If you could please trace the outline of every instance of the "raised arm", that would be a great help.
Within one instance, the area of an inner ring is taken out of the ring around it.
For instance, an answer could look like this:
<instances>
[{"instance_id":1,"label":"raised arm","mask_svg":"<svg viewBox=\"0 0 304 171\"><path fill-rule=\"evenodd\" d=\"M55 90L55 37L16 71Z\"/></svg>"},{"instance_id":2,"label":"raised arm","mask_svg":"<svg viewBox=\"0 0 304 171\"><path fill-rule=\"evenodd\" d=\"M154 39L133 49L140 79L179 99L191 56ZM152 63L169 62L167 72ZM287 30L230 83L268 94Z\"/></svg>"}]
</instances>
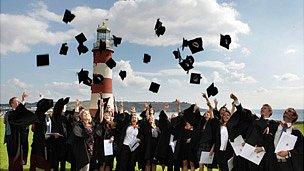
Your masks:
<instances>
[{"instance_id":1,"label":"raised arm","mask_svg":"<svg viewBox=\"0 0 304 171\"><path fill-rule=\"evenodd\" d=\"M26 92L23 92L21 98L21 102L24 106L25 104L27 96L28 98L28 94L24 93Z\"/></svg>"},{"instance_id":2,"label":"raised arm","mask_svg":"<svg viewBox=\"0 0 304 171\"><path fill-rule=\"evenodd\" d=\"M177 99L175 100L177 113L180 113L181 112L180 101L181 100Z\"/></svg>"},{"instance_id":3,"label":"raised arm","mask_svg":"<svg viewBox=\"0 0 304 171\"><path fill-rule=\"evenodd\" d=\"M202 93L203 98L206 100L207 104L207 106L209 107L209 111L210 109L212 112L213 108L206 94L207 93Z\"/></svg>"}]
</instances>

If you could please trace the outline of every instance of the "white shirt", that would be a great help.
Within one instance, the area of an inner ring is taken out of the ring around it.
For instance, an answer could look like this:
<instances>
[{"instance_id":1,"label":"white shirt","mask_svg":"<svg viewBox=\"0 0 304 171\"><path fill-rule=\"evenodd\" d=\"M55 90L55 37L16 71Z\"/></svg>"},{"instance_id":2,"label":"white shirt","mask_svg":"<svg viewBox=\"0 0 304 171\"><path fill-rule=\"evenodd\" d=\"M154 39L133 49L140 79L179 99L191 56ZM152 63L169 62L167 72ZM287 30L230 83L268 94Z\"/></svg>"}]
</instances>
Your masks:
<instances>
[{"instance_id":1,"label":"white shirt","mask_svg":"<svg viewBox=\"0 0 304 171\"><path fill-rule=\"evenodd\" d=\"M277 130L275 134L274 141L275 149L279 141L282 134L283 128L281 125L279 125ZM291 134L292 130L292 127L291 127L287 129L286 128L286 133ZM277 155L277 159L286 159L283 157L281 157Z\"/></svg>"},{"instance_id":2,"label":"white shirt","mask_svg":"<svg viewBox=\"0 0 304 171\"><path fill-rule=\"evenodd\" d=\"M220 131L221 142L220 149L221 151L225 151L227 146L228 140L228 131L226 126L221 126Z\"/></svg>"},{"instance_id":3,"label":"white shirt","mask_svg":"<svg viewBox=\"0 0 304 171\"><path fill-rule=\"evenodd\" d=\"M138 132L138 128L134 128L133 126L129 126L126 131L126 136L125 136L123 144L126 145L130 145L132 141L133 143L134 139L137 139Z\"/></svg>"}]
</instances>

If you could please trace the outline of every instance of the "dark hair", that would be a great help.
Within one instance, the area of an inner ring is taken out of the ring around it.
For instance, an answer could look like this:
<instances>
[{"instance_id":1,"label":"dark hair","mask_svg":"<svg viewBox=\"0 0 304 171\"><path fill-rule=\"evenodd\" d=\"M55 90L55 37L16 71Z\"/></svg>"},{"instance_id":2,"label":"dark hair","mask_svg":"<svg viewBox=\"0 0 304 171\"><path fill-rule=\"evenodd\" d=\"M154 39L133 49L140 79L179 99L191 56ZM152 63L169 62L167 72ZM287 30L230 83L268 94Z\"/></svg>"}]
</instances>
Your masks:
<instances>
[{"instance_id":1,"label":"dark hair","mask_svg":"<svg viewBox=\"0 0 304 171\"><path fill-rule=\"evenodd\" d=\"M13 101L18 97L13 97L9 100L9 104L12 108L12 105Z\"/></svg>"}]
</instances>

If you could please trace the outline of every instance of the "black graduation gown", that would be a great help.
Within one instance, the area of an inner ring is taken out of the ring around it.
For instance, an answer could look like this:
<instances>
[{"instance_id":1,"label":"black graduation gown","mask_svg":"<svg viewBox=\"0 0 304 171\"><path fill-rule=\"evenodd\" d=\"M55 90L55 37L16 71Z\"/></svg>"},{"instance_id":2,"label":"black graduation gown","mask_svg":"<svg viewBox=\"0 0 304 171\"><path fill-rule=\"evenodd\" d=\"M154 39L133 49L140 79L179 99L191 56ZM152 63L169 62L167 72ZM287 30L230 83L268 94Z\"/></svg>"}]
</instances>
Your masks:
<instances>
[{"instance_id":1,"label":"black graduation gown","mask_svg":"<svg viewBox=\"0 0 304 171\"><path fill-rule=\"evenodd\" d=\"M146 161L149 160L154 164L157 164L156 155L156 150L158 143L160 131L158 126L158 122L159 121L155 120L155 124L156 126L155 130L157 135L156 137L153 136L152 129L153 129L151 124L149 122L148 127L146 134L144 134L146 138L146 142L147 144L145 146L145 156L144 156Z\"/></svg>"},{"instance_id":2,"label":"black graduation gown","mask_svg":"<svg viewBox=\"0 0 304 171\"><path fill-rule=\"evenodd\" d=\"M215 154L214 158L213 162L214 160L217 164L221 164L220 163L223 165L227 164L227 162L233 155L233 150L231 145L228 140L227 144L226 149L224 153L225 154L221 154L220 152L221 140L221 122L217 119L213 119L211 123L212 127L212 131L214 136L214 150ZM228 136L229 134L229 129L228 131Z\"/></svg>"},{"instance_id":3,"label":"black graduation gown","mask_svg":"<svg viewBox=\"0 0 304 171\"><path fill-rule=\"evenodd\" d=\"M96 164L97 168L101 168L99 167L104 163L108 166L113 167L113 163L114 157L113 155L109 156L105 156L104 151L104 140L109 139L113 136L114 136L114 129L111 129L107 127L107 125L106 121L104 121L100 123L96 123L95 128L94 141L95 139L94 148L94 155L96 162Z\"/></svg>"},{"instance_id":4,"label":"black graduation gown","mask_svg":"<svg viewBox=\"0 0 304 171\"><path fill-rule=\"evenodd\" d=\"M8 116L8 121L10 125L11 129L11 142L8 146L10 152L11 150L11 154L9 154L9 170L15 171L22 170L22 158L21 141L21 134L24 128L34 123L38 120L36 115L32 112L26 109L24 105L20 103L15 110L11 111L10 112Z\"/></svg>"},{"instance_id":5,"label":"black graduation gown","mask_svg":"<svg viewBox=\"0 0 304 171\"><path fill-rule=\"evenodd\" d=\"M304 152L303 145L304 147L303 138L304 138L302 133L301 132L301 131L296 128L292 128L292 130L291 134L298 137L295 145L293 150L290 151L291 155L291 157L287 158L287 163L290 169L291 167L293 171L303 171L303 150ZM270 163L271 166L269 170L271 171L275 171L275 166L277 162L277 158L275 152L274 154L275 149L273 141L270 147L271 154ZM269 131L274 135L275 135L276 132L280 123L278 121L275 126L276 127L271 127L274 129Z\"/></svg>"},{"instance_id":6,"label":"black graduation gown","mask_svg":"<svg viewBox=\"0 0 304 171\"><path fill-rule=\"evenodd\" d=\"M85 128L83 123L80 121L79 121L75 123L73 130L74 135L73 140L72 148L74 157L75 157L76 169L78 170L82 168L86 165L90 163L92 167L94 167L94 161L92 161L93 157L94 156L90 155L87 149L87 147L86 142L89 137L89 136ZM93 132L94 134L94 126L95 126L94 122L92 122L92 126Z\"/></svg>"},{"instance_id":7,"label":"black graduation gown","mask_svg":"<svg viewBox=\"0 0 304 171\"><path fill-rule=\"evenodd\" d=\"M150 126L148 125L150 125L147 119L148 118L145 118L138 121L139 123L138 122L139 127L139 131L138 136L140 140L140 144L137 150L137 159L139 167L140 168L144 168L145 166L145 158L146 152L149 136L147 136L149 132Z\"/></svg>"},{"instance_id":8,"label":"black graduation gown","mask_svg":"<svg viewBox=\"0 0 304 171\"><path fill-rule=\"evenodd\" d=\"M162 110L159 115L159 121L158 123L160 131L159 139L158 144L156 150L156 157L160 164L165 164L167 165L170 161L171 163L173 153L169 144L170 142L171 131L170 126L170 122L166 113Z\"/></svg>"}]
</instances>

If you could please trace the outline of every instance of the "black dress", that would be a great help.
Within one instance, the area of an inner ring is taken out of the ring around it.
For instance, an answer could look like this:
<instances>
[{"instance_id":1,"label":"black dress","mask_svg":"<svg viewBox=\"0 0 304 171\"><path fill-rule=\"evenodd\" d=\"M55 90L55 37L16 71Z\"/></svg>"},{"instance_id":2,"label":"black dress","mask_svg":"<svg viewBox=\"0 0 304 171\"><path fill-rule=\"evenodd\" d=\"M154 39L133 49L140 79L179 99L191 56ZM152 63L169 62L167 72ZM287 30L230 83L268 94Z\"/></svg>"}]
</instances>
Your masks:
<instances>
[{"instance_id":1,"label":"black dress","mask_svg":"<svg viewBox=\"0 0 304 171\"><path fill-rule=\"evenodd\" d=\"M159 163L159 164L164 165L162 164L167 165L172 162L172 156L173 154L170 145L169 146L170 141L171 131L170 126L170 122L166 113L163 110L160 112L158 125L159 125L160 132L158 144L156 150L156 157Z\"/></svg>"},{"instance_id":2,"label":"black dress","mask_svg":"<svg viewBox=\"0 0 304 171\"><path fill-rule=\"evenodd\" d=\"M110 129L107 125L106 121L101 122L103 123L96 123L95 129L94 140L95 138L94 149L94 155L96 160L96 164L97 168L100 168L104 162L105 164L105 166L110 166L111 168L113 167L114 155L106 156L105 157L104 150L104 140L106 140L112 138L114 135L114 129Z\"/></svg>"},{"instance_id":3,"label":"black dress","mask_svg":"<svg viewBox=\"0 0 304 171\"><path fill-rule=\"evenodd\" d=\"M158 143L158 142L160 131L158 127L157 128L158 124L157 120L155 120L155 127L154 127L149 123L148 125L148 129L145 135L146 137L146 143L148 143L144 146L146 147L145 152L145 157L144 155L145 161L149 161L154 164L157 164L156 154L156 150Z\"/></svg>"}]
</instances>

